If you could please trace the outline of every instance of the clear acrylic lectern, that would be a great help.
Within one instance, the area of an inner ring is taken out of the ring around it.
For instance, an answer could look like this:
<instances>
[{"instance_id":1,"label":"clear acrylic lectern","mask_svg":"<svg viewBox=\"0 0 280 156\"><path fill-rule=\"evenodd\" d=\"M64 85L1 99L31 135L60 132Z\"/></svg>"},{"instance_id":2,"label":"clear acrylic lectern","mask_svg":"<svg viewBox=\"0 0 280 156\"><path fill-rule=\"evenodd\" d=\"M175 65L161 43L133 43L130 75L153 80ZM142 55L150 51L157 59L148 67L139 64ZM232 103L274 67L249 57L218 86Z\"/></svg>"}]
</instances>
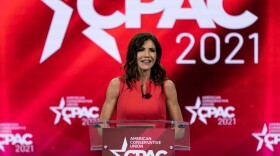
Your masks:
<instances>
[{"instance_id":1,"label":"clear acrylic lectern","mask_svg":"<svg viewBox=\"0 0 280 156\"><path fill-rule=\"evenodd\" d=\"M101 121L91 122L89 125L90 142L91 150L102 150L102 155L127 155L131 154L138 155L175 155L175 150L181 150L190 151L190 136L189 123L187 122L166 121L150 120L127 120L125 121L111 120L109 121Z\"/></svg>"}]
</instances>

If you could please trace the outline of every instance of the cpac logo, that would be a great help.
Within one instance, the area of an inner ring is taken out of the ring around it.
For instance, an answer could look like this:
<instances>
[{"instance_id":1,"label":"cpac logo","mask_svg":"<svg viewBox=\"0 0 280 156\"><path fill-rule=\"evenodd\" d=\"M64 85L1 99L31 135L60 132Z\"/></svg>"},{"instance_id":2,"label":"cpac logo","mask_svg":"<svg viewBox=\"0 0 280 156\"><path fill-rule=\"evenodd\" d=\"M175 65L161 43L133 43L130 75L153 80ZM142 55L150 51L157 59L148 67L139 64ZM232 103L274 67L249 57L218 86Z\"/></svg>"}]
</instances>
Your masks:
<instances>
[{"instance_id":1,"label":"cpac logo","mask_svg":"<svg viewBox=\"0 0 280 156\"><path fill-rule=\"evenodd\" d=\"M82 33L93 42L100 46L103 50L120 63L122 62L115 38L103 30L116 28L124 24L126 28L141 28L141 15L153 14L163 12L161 17L157 25L157 28L173 28L176 21L179 20L196 20L200 28L216 28L216 24L224 28L231 29L242 29L250 26L255 23L258 18L257 16L246 10L242 14L233 16L228 14L223 7L223 0L209 0L205 2L204 0L188 0L192 8L181 8L185 0L157 0L147 3L142 3L141 0L125 0L125 15L119 11L115 11L113 14L105 16L98 14L93 6L94 0L77 0L77 10L82 20L89 25ZM41 0L54 11L54 15L51 24L40 61L41 64L48 58L60 49L73 12L73 9L60 0Z\"/></svg>"},{"instance_id":2,"label":"cpac logo","mask_svg":"<svg viewBox=\"0 0 280 156\"><path fill-rule=\"evenodd\" d=\"M193 124L198 116L199 116L199 120L203 122L203 123L207 125L207 121L206 118L210 118L212 117L216 118L220 117L225 118L231 118L235 117L235 114L232 112L236 109L232 106L229 106L225 108L224 108L220 106L216 107L210 106L201 106L201 101L199 97L198 96L195 105L196 106L185 106L185 109L189 111L192 115L190 122L190 124Z\"/></svg>"},{"instance_id":3,"label":"cpac logo","mask_svg":"<svg viewBox=\"0 0 280 156\"><path fill-rule=\"evenodd\" d=\"M267 133L268 129L265 123L263 129L261 133L253 133L252 135L259 141L256 151L259 151L262 147L264 142L266 144L264 145L272 151L274 151L274 149L272 145L277 145L280 141L280 133Z\"/></svg>"},{"instance_id":4,"label":"cpac logo","mask_svg":"<svg viewBox=\"0 0 280 156\"><path fill-rule=\"evenodd\" d=\"M50 108L56 115L56 117L54 122L55 126L60 120L61 116L62 116L64 121L71 125L71 118L76 118L76 117L80 118L85 117L89 119L90 118L91 118L95 119L99 117L99 114L94 112L98 112L99 110L99 108L94 106L89 108L89 109L86 107L65 107L65 101L63 97L62 97L60 101L60 103L58 107L56 106L51 106Z\"/></svg>"},{"instance_id":5,"label":"cpac logo","mask_svg":"<svg viewBox=\"0 0 280 156\"><path fill-rule=\"evenodd\" d=\"M18 133L14 134L0 134L0 151L1 149L4 153L5 152L4 145L8 145L11 144L13 145L17 144L24 145L29 145L33 144L33 141L30 139L34 136L32 134L28 133L22 135Z\"/></svg>"},{"instance_id":6,"label":"cpac logo","mask_svg":"<svg viewBox=\"0 0 280 156\"><path fill-rule=\"evenodd\" d=\"M148 150L147 152L143 150L130 150L126 151L128 144L126 138L125 138L123 143L122 148L121 150L110 150L115 156L119 156L121 155L117 153L124 153L124 156L133 156L131 155L140 156L160 156L169 154L164 150L160 150L155 153L154 154L153 150Z\"/></svg>"}]
</instances>

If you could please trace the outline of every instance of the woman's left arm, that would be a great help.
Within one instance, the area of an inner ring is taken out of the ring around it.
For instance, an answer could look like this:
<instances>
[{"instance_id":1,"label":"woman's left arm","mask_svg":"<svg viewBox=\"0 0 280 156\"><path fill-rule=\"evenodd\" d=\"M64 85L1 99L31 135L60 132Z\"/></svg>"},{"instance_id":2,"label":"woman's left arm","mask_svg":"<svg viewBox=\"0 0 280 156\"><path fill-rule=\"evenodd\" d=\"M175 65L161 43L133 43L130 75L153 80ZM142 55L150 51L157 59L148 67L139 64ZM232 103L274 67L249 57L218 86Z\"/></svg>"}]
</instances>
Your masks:
<instances>
[{"instance_id":1,"label":"woman's left arm","mask_svg":"<svg viewBox=\"0 0 280 156\"><path fill-rule=\"evenodd\" d=\"M169 114L171 118L171 120L181 122L183 121L183 119L180 107L179 106L177 98L177 94L176 89L174 84L171 80L167 80L165 84L165 91L167 104L167 108L169 112ZM185 133L185 129L183 128L179 128L177 124L175 124L175 139L179 139L183 138Z\"/></svg>"},{"instance_id":2,"label":"woman's left arm","mask_svg":"<svg viewBox=\"0 0 280 156\"><path fill-rule=\"evenodd\" d=\"M177 98L177 94L176 89L174 83L170 80L166 80L165 85L165 90L167 106L168 111L171 118L171 120L176 121L183 121L183 119L180 107L179 106Z\"/></svg>"}]
</instances>

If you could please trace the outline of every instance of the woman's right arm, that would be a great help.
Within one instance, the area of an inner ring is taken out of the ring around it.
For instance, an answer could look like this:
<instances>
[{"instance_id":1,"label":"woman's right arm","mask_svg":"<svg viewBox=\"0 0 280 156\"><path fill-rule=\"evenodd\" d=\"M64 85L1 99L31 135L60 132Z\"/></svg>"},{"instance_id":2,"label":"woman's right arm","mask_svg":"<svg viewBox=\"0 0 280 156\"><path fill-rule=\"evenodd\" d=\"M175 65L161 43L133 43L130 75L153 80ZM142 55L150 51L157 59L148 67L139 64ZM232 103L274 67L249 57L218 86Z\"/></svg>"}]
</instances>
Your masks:
<instances>
[{"instance_id":1,"label":"woman's right arm","mask_svg":"<svg viewBox=\"0 0 280 156\"><path fill-rule=\"evenodd\" d=\"M101 113L100 118L101 121L105 121L110 120L114 112L117 102L119 94L120 81L119 78L113 78L109 84L106 94L106 99L103 105Z\"/></svg>"}]
</instances>

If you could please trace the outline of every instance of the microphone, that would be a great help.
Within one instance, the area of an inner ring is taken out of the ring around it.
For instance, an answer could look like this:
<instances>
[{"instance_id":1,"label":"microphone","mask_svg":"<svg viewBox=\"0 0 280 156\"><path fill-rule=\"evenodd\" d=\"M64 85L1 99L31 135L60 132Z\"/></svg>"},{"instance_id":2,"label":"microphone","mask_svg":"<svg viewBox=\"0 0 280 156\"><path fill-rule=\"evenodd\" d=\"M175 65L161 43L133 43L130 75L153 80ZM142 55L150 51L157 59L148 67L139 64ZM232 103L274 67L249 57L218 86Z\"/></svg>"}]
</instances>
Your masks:
<instances>
[{"instance_id":1,"label":"microphone","mask_svg":"<svg viewBox=\"0 0 280 156\"><path fill-rule=\"evenodd\" d=\"M144 93L144 86L145 85L141 84L142 98L147 99L149 99L151 96L150 92L149 94L150 90L150 85L147 85L146 92L149 92L145 94Z\"/></svg>"},{"instance_id":2,"label":"microphone","mask_svg":"<svg viewBox=\"0 0 280 156\"><path fill-rule=\"evenodd\" d=\"M149 99L151 96L151 94L149 93L145 94L142 94L142 98L147 99Z\"/></svg>"}]
</instances>

